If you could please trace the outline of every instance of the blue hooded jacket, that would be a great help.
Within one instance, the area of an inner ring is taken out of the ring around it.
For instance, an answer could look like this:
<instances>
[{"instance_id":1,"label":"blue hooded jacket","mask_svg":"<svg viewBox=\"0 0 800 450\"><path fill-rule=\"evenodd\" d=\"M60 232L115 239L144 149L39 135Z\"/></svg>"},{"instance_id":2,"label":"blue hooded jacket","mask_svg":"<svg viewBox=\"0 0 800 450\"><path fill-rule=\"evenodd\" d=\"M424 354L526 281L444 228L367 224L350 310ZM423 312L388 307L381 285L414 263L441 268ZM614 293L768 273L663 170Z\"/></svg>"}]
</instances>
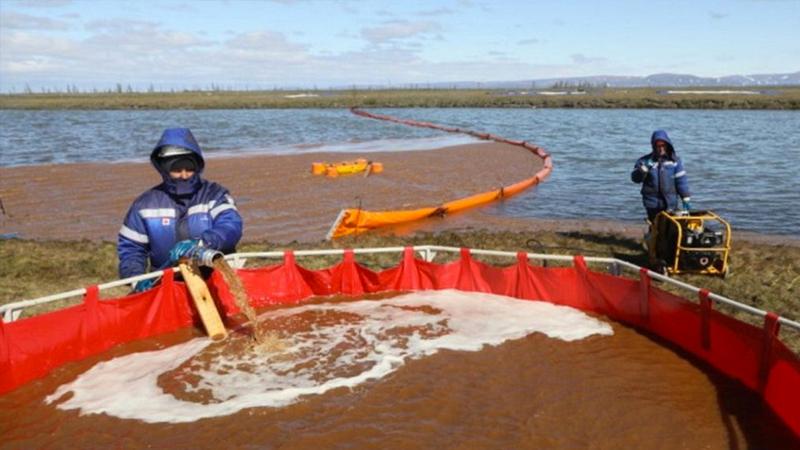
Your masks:
<instances>
[{"instance_id":1,"label":"blue hooded jacket","mask_svg":"<svg viewBox=\"0 0 800 450\"><path fill-rule=\"evenodd\" d=\"M118 235L119 276L125 278L146 273L149 258L151 270L160 270L170 266L169 252L176 242L187 239L201 239L204 247L212 248L227 253L233 252L242 235L243 224L233 199L225 188L218 184L202 179L201 175L204 167L204 161L200 147L188 128L173 128L165 130L150 156L151 163L162 176L163 182L140 195L133 203L128 211ZM162 165L158 155L164 146L179 147L191 151L186 155L193 159L197 166L194 176L187 180L172 179L168 171Z\"/></svg>"},{"instance_id":2,"label":"blue hooded jacket","mask_svg":"<svg viewBox=\"0 0 800 450\"><path fill-rule=\"evenodd\" d=\"M646 208L652 210L678 210L678 197L686 201L690 201L690 195L687 177L681 160L677 155L670 139L665 130L655 130L651 137L651 153L642 156L636 161L634 169L630 175L633 182L643 184L641 191L643 203ZM668 145L665 157L659 158L655 145L656 141L663 141Z\"/></svg>"}]
</instances>

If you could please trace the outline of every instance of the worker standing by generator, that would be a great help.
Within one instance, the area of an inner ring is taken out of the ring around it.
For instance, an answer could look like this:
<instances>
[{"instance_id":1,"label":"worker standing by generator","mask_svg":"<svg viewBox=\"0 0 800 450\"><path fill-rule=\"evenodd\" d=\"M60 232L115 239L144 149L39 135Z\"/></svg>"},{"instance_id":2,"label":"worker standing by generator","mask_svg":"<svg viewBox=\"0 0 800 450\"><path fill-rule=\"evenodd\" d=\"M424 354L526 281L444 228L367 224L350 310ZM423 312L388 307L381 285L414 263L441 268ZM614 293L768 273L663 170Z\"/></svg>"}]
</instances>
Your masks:
<instances>
[{"instance_id":1,"label":"worker standing by generator","mask_svg":"<svg viewBox=\"0 0 800 450\"><path fill-rule=\"evenodd\" d=\"M691 210L689 188L685 168L665 130L655 130L651 137L652 151L638 159L631 174L632 181L643 185L641 191L643 202L646 209L649 228L643 241L648 252L649 268L665 275L688 273L727 276L729 272L728 258L730 253L731 229L729 223L711 211L701 210Z\"/></svg>"},{"instance_id":2,"label":"worker standing by generator","mask_svg":"<svg viewBox=\"0 0 800 450\"><path fill-rule=\"evenodd\" d=\"M647 212L648 222L652 223L659 212L663 211L676 211L680 209L679 198L683 204L683 209L690 210L690 195L687 177L682 161L677 155L673 145L666 131L662 130L657 130L652 133L651 140L652 151L638 159L631 174L632 181L636 183L642 183L641 193L644 206Z\"/></svg>"}]
</instances>

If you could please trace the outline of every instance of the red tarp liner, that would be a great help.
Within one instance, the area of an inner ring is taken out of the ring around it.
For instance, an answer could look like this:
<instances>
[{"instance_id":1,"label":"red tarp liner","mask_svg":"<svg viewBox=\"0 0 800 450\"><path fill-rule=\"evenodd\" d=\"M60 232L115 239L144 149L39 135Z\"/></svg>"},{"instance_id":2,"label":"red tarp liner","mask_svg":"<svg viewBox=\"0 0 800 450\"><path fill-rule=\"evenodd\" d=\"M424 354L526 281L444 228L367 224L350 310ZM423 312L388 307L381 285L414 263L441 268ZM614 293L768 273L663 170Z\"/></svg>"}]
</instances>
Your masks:
<instances>
[{"instance_id":1,"label":"red tarp liner","mask_svg":"<svg viewBox=\"0 0 800 450\"><path fill-rule=\"evenodd\" d=\"M588 270L582 257L576 256L573 267L547 268L530 265L524 253L519 254L517 264L504 268L494 267L474 260L465 248L459 260L443 265L416 259L411 248L407 248L399 266L375 273L356 263L352 251L347 251L341 263L326 269L309 271L297 265L292 252L287 252L282 264L238 271L255 307L298 303L311 296L339 294L358 296L368 293L393 290L404 291L453 288L468 291L488 292L524 299L542 300L600 314L650 332L675 344L761 395L774 412L800 437L800 361L777 337L777 316L770 314L760 329L713 310L706 291L701 292L699 302L691 301L652 287L644 270L637 281ZM0 321L0 393L8 392L68 362L94 355L119 344L172 331L199 322L183 283L173 281L173 273L168 269L161 285L150 291L113 300L98 301L97 287L89 288L83 304L58 311L5 324ZM209 284L226 319L239 312L221 276L215 273Z\"/></svg>"}]
</instances>

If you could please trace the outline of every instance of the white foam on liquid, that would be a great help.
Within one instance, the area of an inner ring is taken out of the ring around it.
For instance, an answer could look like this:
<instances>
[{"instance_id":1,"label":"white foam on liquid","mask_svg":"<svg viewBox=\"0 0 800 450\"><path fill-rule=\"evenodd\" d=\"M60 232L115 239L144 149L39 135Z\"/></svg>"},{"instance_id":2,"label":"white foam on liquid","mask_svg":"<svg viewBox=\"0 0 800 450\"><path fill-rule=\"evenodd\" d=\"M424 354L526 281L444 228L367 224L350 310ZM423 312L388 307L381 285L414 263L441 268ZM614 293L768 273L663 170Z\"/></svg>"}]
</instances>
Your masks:
<instances>
[{"instance_id":1,"label":"white foam on liquid","mask_svg":"<svg viewBox=\"0 0 800 450\"><path fill-rule=\"evenodd\" d=\"M116 417L146 421L178 423L231 414L248 407L280 407L299 401L303 395L317 395L338 387L354 387L368 380L379 379L396 370L408 360L433 354L440 350L478 351L485 345L495 345L536 332L567 341L582 339L593 334L612 335L610 325L573 308L535 301L523 301L498 295L443 290L418 292L383 300L368 300L308 305L272 311L263 315L259 319L293 321L301 331L279 336L285 347L272 352L225 352L225 345L210 348L211 340L200 338L162 350L132 354L99 363L70 383L60 386L45 402L54 403L71 391L74 396L56 405L61 409L79 409L81 415L105 413ZM183 400L163 391L156 382L160 374L179 368L194 381L183 385L185 392L201 391L213 394L213 402L206 404Z\"/></svg>"}]
</instances>

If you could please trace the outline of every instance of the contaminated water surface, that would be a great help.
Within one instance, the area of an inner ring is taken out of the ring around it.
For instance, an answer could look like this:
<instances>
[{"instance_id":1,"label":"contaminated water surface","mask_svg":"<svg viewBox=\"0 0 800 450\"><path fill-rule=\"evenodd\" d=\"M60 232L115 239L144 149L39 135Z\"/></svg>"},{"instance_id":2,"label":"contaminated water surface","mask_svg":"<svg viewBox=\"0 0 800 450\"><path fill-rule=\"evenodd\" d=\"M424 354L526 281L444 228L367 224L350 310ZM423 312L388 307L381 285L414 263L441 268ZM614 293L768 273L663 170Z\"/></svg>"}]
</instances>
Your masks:
<instances>
[{"instance_id":1,"label":"contaminated water surface","mask_svg":"<svg viewBox=\"0 0 800 450\"><path fill-rule=\"evenodd\" d=\"M629 180L635 159L650 151L649 136L655 128L667 129L679 154L684 160L692 192L692 208L714 210L733 224L733 228L767 234L800 236L800 210L794 206L800 196L795 164L800 160L800 111L688 110L620 110L430 108L422 109L375 109L378 113L489 132L506 138L530 141L545 148L554 158L554 170L548 182L487 210L500 216L578 219L606 219L641 222L644 215L638 187ZM85 162L145 161L164 127L190 126L209 158L260 153L279 154L337 151L374 153L389 150L419 150L475 141L473 138L356 117L346 110L299 110L40 111L0 111L0 166Z\"/></svg>"},{"instance_id":2,"label":"contaminated water surface","mask_svg":"<svg viewBox=\"0 0 800 450\"><path fill-rule=\"evenodd\" d=\"M568 307L486 294L447 290L406 294L392 293L360 299L330 297L295 306L262 311L258 326L276 332L284 345L269 352L253 348L247 331L236 329L223 343L193 336L189 330L124 345L96 357L61 367L46 377L1 397L2 448L283 448L304 449L333 448L597 448L790 448L791 436L760 402L757 396L631 329Z\"/></svg>"}]
</instances>

